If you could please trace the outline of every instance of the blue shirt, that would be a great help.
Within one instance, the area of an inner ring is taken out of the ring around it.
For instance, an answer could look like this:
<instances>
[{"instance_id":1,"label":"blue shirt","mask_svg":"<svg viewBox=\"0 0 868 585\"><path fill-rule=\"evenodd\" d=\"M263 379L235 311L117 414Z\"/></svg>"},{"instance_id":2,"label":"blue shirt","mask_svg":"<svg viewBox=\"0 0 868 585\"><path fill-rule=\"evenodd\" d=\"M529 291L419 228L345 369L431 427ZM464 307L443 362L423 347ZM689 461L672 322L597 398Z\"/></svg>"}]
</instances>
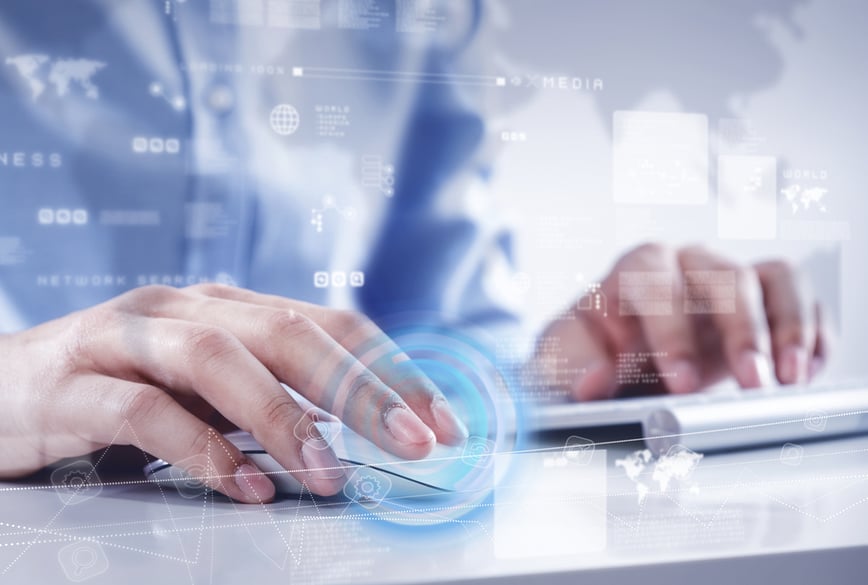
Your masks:
<instances>
[{"instance_id":1,"label":"blue shirt","mask_svg":"<svg viewBox=\"0 0 868 585\"><path fill-rule=\"evenodd\" d=\"M461 75L478 73L473 33L480 17L478 3L433 2L428 13L413 13L411 0L377 1L367 8L326 0L199 0L159 2L152 0L3 0L0 11L0 333L18 330L98 303L134 287L154 283L178 286L215 280L326 305L358 309L378 320L407 311L435 314L441 322L454 325L510 326L516 321L502 298L511 262L510 238L485 187L490 168L492 134L484 119L488 89L460 81Z\"/></svg>"}]
</instances>

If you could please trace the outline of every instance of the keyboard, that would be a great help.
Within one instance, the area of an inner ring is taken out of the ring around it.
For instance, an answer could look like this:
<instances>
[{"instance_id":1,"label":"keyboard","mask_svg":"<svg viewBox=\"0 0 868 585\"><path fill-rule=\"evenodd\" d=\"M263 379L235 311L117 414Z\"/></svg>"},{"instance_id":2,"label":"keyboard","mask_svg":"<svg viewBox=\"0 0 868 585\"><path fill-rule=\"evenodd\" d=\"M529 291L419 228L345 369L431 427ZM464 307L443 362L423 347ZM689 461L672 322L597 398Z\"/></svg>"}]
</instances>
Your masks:
<instances>
[{"instance_id":1,"label":"keyboard","mask_svg":"<svg viewBox=\"0 0 868 585\"><path fill-rule=\"evenodd\" d=\"M532 431L577 429L641 423L646 443L651 450L661 454L678 445L698 451L712 451L868 432L868 383L862 380L819 386L781 386L754 390L726 389L688 395L671 395L580 403L556 403L542 404L532 408L526 421L527 428Z\"/></svg>"}]
</instances>

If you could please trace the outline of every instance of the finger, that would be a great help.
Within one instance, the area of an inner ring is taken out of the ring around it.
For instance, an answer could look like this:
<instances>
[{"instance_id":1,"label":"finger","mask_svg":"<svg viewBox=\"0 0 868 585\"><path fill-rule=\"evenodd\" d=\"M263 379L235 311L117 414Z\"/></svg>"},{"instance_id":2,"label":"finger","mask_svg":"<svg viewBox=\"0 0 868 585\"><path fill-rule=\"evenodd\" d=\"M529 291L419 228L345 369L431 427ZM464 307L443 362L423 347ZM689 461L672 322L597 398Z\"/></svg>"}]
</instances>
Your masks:
<instances>
[{"instance_id":1,"label":"finger","mask_svg":"<svg viewBox=\"0 0 868 585\"><path fill-rule=\"evenodd\" d=\"M164 391L157 387L91 374L80 381L81 393L75 393L82 423L77 431L91 440L107 443L131 444L187 472L193 479L236 500L248 503L261 503L271 501L276 493L273 483L230 442L212 428L186 410ZM82 392L90 397L82 401Z\"/></svg>"},{"instance_id":2,"label":"finger","mask_svg":"<svg viewBox=\"0 0 868 585\"><path fill-rule=\"evenodd\" d=\"M809 375L810 362L814 355L817 338L816 319L813 300L807 289L806 283L802 281L794 268L782 261L771 261L760 263L755 266L763 291L765 309L771 334L772 346L778 380L784 384L806 383Z\"/></svg>"},{"instance_id":3,"label":"finger","mask_svg":"<svg viewBox=\"0 0 868 585\"><path fill-rule=\"evenodd\" d=\"M415 459L424 457L430 453L436 441L434 433L395 391L391 389L311 320L295 310L281 310L235 301L200 296L179 301L168 311L180 318L203 322L230 331L261 369L290 386L316 405L337 416L348 426L381 447L401 457Z\"/></svg>"},{"instance_id":4,"label":"finger","mask_svg":"<svg viewBox=\"0 0 868 585\"><path fill-rule=\"evenodd\" d=\"M700 388L701 380L695 346L695 342L690 315L681 310L684 305L684 281L676 254L668 248L653 243L639 247L620 262L613 274L620 280L616 290L620 317L637 319L657 370L669 392L679 394L694 392ZM655 302L656 299L668 299L668 302ZM693 271L686 276L694 280Z\"/></svg>"},{"instance_id":5,"label":"finger","mask_svg":"<svg viewBox=\"0 0 868 585\"><path fill-rule=\"evenodd\" d=\"M325 320L324 330L353 355L386 385L395 391L435 434L438 442L451 445L460 444L468 438L469 433L465 424L456 416L443 393L409 356L369 319L351 311L336 311Z\"/></svg>"},{"instance_id":6,"label":"finger","mask_svg":"<svg viewBox=\"0 0 868 585\"><path fill-rule=\"evenodd\" d=\"M828 352L828 335L823 314L822 308L818 303L814 305L814 319L816 335L814 345L814 352L810 361L808 378L811 380L824 368Z\"/></svg>"},{"instance_id":7,"label":"finger","mask_svg":"<svg viewBox=\"0 0 868 585\"><path fill-rule=\"evenodd\" d=\"M714 311L710 317L720 334L727 365L742 388L754 388L771 385L773 381L770 357L771 351L768 326L764 310L762 288L755 270L740 267L699 247L690 247L679 251L679 261L684 272L693 270L702 271L706 270L731 272L735 276L734 311Z\"/></svg>"},{"instance_id":8,"label":"finger","mask_svg":"<svg viewBox=\"0 0 868 585\"><path fill-rule=\"evenodd\" d=\"M572 310L551 324L543 333L537 342L533 356L523 370L524 387L531 391L535 388L542 388L547 391L561 391L576 400L587 401L613 398L617 389L615 367L604 345L604 334L601 328L582 311Z\"/></svg>"},{"instance_id":9,"label":"finger","mask_svg":"<svg viewBox=\"0 0 868 585\"><path fill-rule=\"evenodd\" d=\"M341 465L331 449L322 445L322 438L315 434L295 435L294 428L315 428L312 421L292 399L267 368L254 357L238 339L222 329L174 319L131 317L125 327L108 329L120 333L121 337L108 333L93 341L92 357L100 370L122 376L133 375L175 392L194 393L204 399L239 428L250 432L271 455L300 482L307 484L312 492L321 495L333 495L341 489L345 480ZM137 346L126 343L122 336L134 331Z\"/></svg>"},{"instance_id":10,"label":"finger","mask_svg":"<svg viewBox=\"0 0 868 585\"><path fill-rule=\"evenodd\" d=\"M190 288L193 292L215 298L236 301L262 307L267 307L280 311L298 311L311 319L327 334L352 354L372 373L386 385L395 391L429 428L433 430L438 441L447 444L457 444L466 440L468 433L466 426L454 413L443 393L384 332L368 319L356 313L345 311L329 311L315 305L228 286L204 285Z\"/></svg>"}]
</instances>

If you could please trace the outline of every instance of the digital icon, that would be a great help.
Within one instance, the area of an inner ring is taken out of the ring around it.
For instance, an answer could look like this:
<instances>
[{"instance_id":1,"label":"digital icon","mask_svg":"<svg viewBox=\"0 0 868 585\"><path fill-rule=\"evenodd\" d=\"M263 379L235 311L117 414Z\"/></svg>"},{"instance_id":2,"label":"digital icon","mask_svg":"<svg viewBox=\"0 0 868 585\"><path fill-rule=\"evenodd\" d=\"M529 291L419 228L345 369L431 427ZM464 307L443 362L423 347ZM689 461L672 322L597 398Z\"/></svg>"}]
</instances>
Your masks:
<instances>
[{"instance_id":1,"label":"digital icon","mask_svg":"<svg viewBox=\"0 0 868 585\"><path fill-rule=\"evenodd\" d=\"M78 460L67 464L54 470L50 476L51 484L56 488L56 492L62 503L67 506L79 504L100 494L102 490L102 484L94 466L89 460Z\"/></svg>"},{"instance_id":2,"label":"digital icon","mask_svg":"<svg viewBox=\"0 0 868 585\"><path fill-rule=\"evenodd\" d=\"M595 311L602 312L603 316L607 318L608 312L608 303L606 295L603 291L600 283L591 283L587 285L585 293L580 297L576 303L576 308L580 311Z\"/></svg>"},{"instance_id":3,"label":"digital icon","mask_svg":"<svg viewBox=\"0 0 868 585\"><path fill-rule=\"evenodd\" d=\"M166 17L170 18L174 21L177 21L177 16L179 8L179 5L185 5L189 0L163 0L164 4L163 12Z\"/></svg>"},{"instance_id":4,"label":"digital icon","mask_svg":"<svg viewBox=\"0 0 868 585\"><path fill-rule=\"evenodd\" d=\"M37 213L37 220L40 225L86 225L89 220L88 212L84 209L50 208L40 208Z\"/></svg>"},{"instance_id":5,"label":"digital icon","mask_svg":"<svg viewBox=\"0 0 868 585\"><path fill-rule=\"evenodd\" d=\"M824 411L811 411L805 419L804 424L805 428L816 433L822 433L826 427L828 419L828 416Z\"/></svg>"},{"instance_id":6,"label":"digital icon","mask_svg":"<svg viewBox=\"0 0 868 585\"><path fill-rule=\"evenodd\" d=\"M337 288L341 288L346 287L347 283L347 276L346 272L337 271L331 273L331 283L333 287Z\"/></svg>"},{"instance_id":7,"label":"digital icon","mask_svg":"<svg viewBox=\"0 0 868 585\"><path fill-rule=\"evenodd\" d=\"M100 543L91 541L81 541L72 543L60 549L58 553L58 561L64 573L69 580L76 583L85 581L102 574L108 570L109 563Z\"/></svg>"},{"instance_id":8,"label":"digital icon","mask_svg":"<svg viewBox=\"0 0 868 585\"><path fill-rule=\"evenodd\" d=\"M349 206L345 207L338 205L333 195L324 195L321 207L312 209L310 222L319 234L323 231L324 223L324 217L327 212L332 211L349 220L354 220L356 216L356 212L355 208Z\"/></svg>"},{"instance_id":9,"label":"digital icon","mask_svg":"<svg viewBox=\"0 0 868 585\"><path fill-rule=\"evenodd\" d=\"M357 467L343 488L344 495L353 502L369 510L377 508L388 495L392 487L392 483L388 476L367 467Z\"/></svg>"},{"instance_id":10,"label":"digital icon","mask_svg":"<svg viewBox=\"0 0 868 585\"><path fill-rule=\"evenodd\" d=\"M365 273L360 271L352 271L349 275L349 282L351 287L356 288L360 288L364 286L365 282Z\"/></svg>"},{"instance_id":11,"label":"digital icon","mask_svg":"<svg viewBox=\"0 0 868 585\"><path fill-rule=\"evenodd\" d=\"M63 98L70 94L71 88L76 87L83 92L86 98L95 100L99 98L99 88L93 83L93 79L99 71L106 67L106 63L84 59L59 58L54 60L48 55L34 54L26 54L6 58L5 64L14 67L23 81L27 83L30 89L33 101L37 100L49 85L53 86L58 97Z\"/></svg>"},{"instance_id":12,"label":"digital icon","mask_svg":"<svg viewBox=\"0 0 868 585\"><path fill-rule=\"evenodd\" d=\"M218 284L222 284L227 286L238 287L238 282L233 276L233 275L227 272L219 272L215 275L214 282Z\"/></svg>"},{"instance_id":13,"label":"digital icon","mask_svg":"<svg viewBox=\"0 0 868 585\"><path fill-rule=\"evenodd\" d=\"M187 105L186 100L182 95L168 96L165 87L160 82L152 82L149 87L149 91L152 96L164 100L173 110L180 112L185 110Z\"/></svg>"},{"instance_id":14,"label":"digital icon","mask_svg":"<svg viewBox=\"0 0 868 585\"><path fill-rule=\"evenodd\" d=\"M328 272L319 271L314 273L314 286L317 288L328 288L330 281L330 276Z\"/></svg>"},{"instance_id":15,"label":"digital icon","mask_svg":"<svg viewBox=\"0 0 868 585\"><path fill-rule=\"evenodd\" d=\"M790 205L793 215L797 214L801 211L807 211L814 208L825 214L828 210L825 204L825 197L828 193L828 189L821 187L812 187L804 188L799 184L793 184L779 190Z\"/></svg>"},{"instance_id":16,"label":"digital icon","mask_svg":"<svg viewBox=\"0 0 868 585\"><path fill-rule=\"evenodd\" d=\"M783 464L795 467L800 465L802 461L804 453L804 448L800 445L792 443L787 443L782 446L780 454L780 460Z\"/></svg>"},{"instance_id":17,"label":"digital icon","mask_svg":"<svg viewBox=\"0 0 868 585\"><path fill-rule=\"evenodd\" d=\"M135 136L132 141L132 151L139 154L178 154L180 151L180 140L176 138L167 138Z\"/></svg>"},{"instance_id":18,"label":"digital icon","mask_svg":"<svg viewBox=\"0 0 868 585\"><path fill-rule=\"evenodd\" d=\"M365 282L365 273L362 271L352 271L348 273L345 271L334 271L330 272L322 271L318 271L314 273L314 288L327 288L331 287L338 288L344 288L348 285L353 288L360 288L364 286Z\"/></svg>"},{"instance_id":19,"label":"digital icon","mask_svg":"<svg viewBox=\"0 0 868 585\"><path fill-rule=\"evenodd\" d=\"M486 467L491 464L495 448L495 443L487 438L475 436L470 436L467 441L462 452L462 461L466 464L473 467Z\"/></svg>"},{"instance_id":20,"label":"digital icon","mask_svg":"<svg viewBox=\"0 0 868 585\"><path fill-rule=\"evenodd\" d=\"M563 450L563 456L572 464L578 466L583 466L589 464L592 460L595 448L595 443L589 439L579 436L574 435L567 438Z\"/></svg>"},{"instance_id":21,"label":"digital icon","mask_svg":"<svg viewBox=\"0 0 868 585\"><path fill-rule=\"evenodd\" d=\"M190 499L204 498L212 489L206 484L206 478L211 478L217 484L221 483L212 460L205 455L199 454L184 459L175 463L168 469L171 482L173 486L183 498ZM214 448L218 448L215 443Z\"/></svg>"},{"instance_id":22,"label":"digital icon","mask_svg":"<svg viewBox=\"0 0 868 585\"><path fill-rule=\"evenodd\" d=\"M294 134L298 129L300 122L300 117L298 112L292 105L286 104L280 104L271 111L269 120L272 130L277 134L281 136L288 136Z\"/></svg>"},{"instance_id":23,"label":"digital icon","mask_svg":"<svg viewBox=\"0 0 868 585\"><path fill-rule=\"evenodd\" d=\"M382 157L378 156L366 156L362 158L362 187L377 189L386 196L390 197L394 195L395 177L395 171L394 166L385 164Z\"/></svg>"},{"instance_id":24,"label":"digital icon","mask_svg":"<svg viewBox=\"0 0 868 585\"><path fill-rule=\"evenodd\" d=\"M293 433L298 440L319 450L326 450L332 445L339 435L342 428L341 423L337 420L331 420L327 421L322 418L319 410L311 408L305 414L305 418L300 419L294 428Z\"/></svg>"}]
</instances>

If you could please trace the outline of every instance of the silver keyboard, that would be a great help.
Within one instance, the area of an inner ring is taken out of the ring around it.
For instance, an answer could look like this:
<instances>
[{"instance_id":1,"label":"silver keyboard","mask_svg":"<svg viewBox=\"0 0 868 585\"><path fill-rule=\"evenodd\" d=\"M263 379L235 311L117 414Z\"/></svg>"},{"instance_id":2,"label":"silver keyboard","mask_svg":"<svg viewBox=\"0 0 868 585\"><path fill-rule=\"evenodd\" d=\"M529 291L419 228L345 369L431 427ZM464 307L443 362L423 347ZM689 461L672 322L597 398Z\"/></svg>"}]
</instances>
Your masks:
<instances>
[{"instance_id":1,"label":"silver keyboard","mask_svg":"<svg viewBox=\"0 0 868 585\"><path fill-rule=\"evenodd\" d=\"M533 407L526 421L527 427L530 431L575 429L639 423L643 425L643 435L649 447L656 452L664 452L675 445L682 445L700 451L708 451L746 447L763 444L868 432L868 384L863 380L819 386L784 386L753 390L728 389L690 395L645 397L595 402L544 404Z\"/></svg>"}]
</instances>

